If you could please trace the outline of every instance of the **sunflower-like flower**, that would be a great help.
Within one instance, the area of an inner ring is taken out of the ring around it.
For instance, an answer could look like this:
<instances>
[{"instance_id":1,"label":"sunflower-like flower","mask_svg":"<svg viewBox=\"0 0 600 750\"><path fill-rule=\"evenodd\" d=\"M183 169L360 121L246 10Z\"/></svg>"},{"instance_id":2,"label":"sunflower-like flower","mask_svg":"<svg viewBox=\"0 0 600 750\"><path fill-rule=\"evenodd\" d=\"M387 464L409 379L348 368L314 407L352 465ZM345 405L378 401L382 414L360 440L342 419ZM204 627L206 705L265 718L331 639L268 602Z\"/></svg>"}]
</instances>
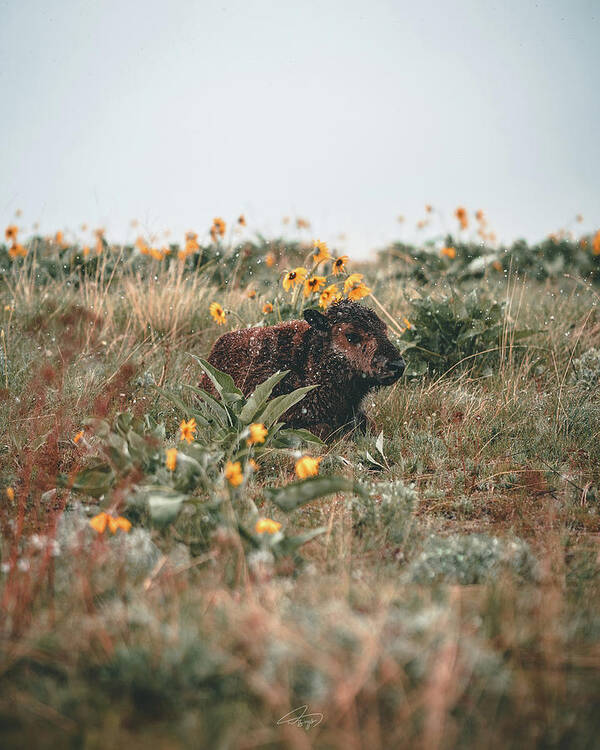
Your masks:
<instances>
[{"instance_id":1,"label":"sunflower-like flower","mask_svg":"<svg viewBox=\"0 0 600 750\"><path fill-rule=\"evenodd\" d=\"M466 209L463 207L458 207L455 212L455 215L459 222L463 230L468 227L468 218Z\"/></svg>"},{"instance_id":2,"label":"sunflower-like flower","mask_svg":"<svg viewBox=\"0 0 600 750\"><path fill-rule=\"evenodd\" d=\"M253 423L248 428L250 433L249 437L246 442L248 446L256 444L264 443L267 435L268 431L264 424L260 423Z\"/></svg>"},{"instance_id":3,"label":"sunflower-like flower","mask_svg":"<svg viewBox=\"0 0 600 750\"><path fill-rule=\"evenodd\" d=\"M321 458L315 458L308 456L303 456L295 463L295 472L300 479L305 479L312 476L316 476L319 472L319 466Z\"/></svg>"},{"instance_id":4,"label":"sunflower-like flower","mask_svg":"<svg viewBox=\"0 0 600 750\"><path fill-rule=\"evenodd\" d=\"M347 295L349 299L353 301L357 301L371 294L372 290L363 283L359 283L350 290Z\"/></svg>"},{"instance_id":5,"label":"sunflower-like flower","mask_svg":"<svg viewBox=\"0 0 600 750\"><path fill-rule=\"evenodd\" d=\"M22 245L16 242L14 242L11 246L8 252L11 258L24 257L27 255L27 249Z\"/></svg>"},{"instance_id":6,"label":"sunflower-like flower","mask_svg":"<svg viewBox=\"0 0 600 750\"><path fill-rule=\"evenodd\" d=\"M485 216L483 210L479 209L480 210L477 210L475 214L475 218L481 223L485 222Z\"/></svg>"},{"instance_id":7,"label":"sunflower-like flower","mask_svg":"<svg viewBox=\"0 0 600 750\"><path fill-rule=\"evenodd\" d=\"M241 226L246 226L246 220L244 215L240 215L238 218L238 224Z\"/></svg>"},{"instance_id":8,"label":"sunflower-like flower","mask_svg":"<svg viewBox=\"0 0 600 750\"><path fill-rule=\"evenodd\" d=\"M319 240L314 240L313 245L312 259L315 265L318 265L323 262L330 259L331 257L326 243Z\"/></svg>"},{"instance_id":9,"label":"sunflower-like flower","mask_svg":"<svg viewBox=\"0 0 600 750\"><path fill-rule=\"evenodd\" d=\"M173 448L166 449L166 466L168 470L172 472L175 471L176 466L177 462L177 448L173 447Z\"/></svg>"},{"instance_id":10,"label":"sunflower-like flower","mask_svg":"<svg viewBox=\"0 0 600 750\"><path fill-rule=\"evenodd\" d=\"M258 534L268 533L269 534L273 534L281 529L281 523L280 523L268 518L264 518L258 520L255 525L255 532Z\"/></svg>"},{"instance_id":11,"label":"sunflower-like flower","mask_svg":"<svg viewBox=\"0 0 600 750\"><path fill-rule=\"evenodd\" d=\"M272 303L268 302L263 305L262 311L264 315L272 313L274 308L273 307Z\"/></svg>"},{"instance_id":12,"label":"sunflower-like flower","mask_svg":"<svg viewBox=\"0 0 600 750\"><path fill-rule=\"evenodd\" d=\"M313 276L306 279L304 283L304 297L307 297L314 292L318 292L321 287L325 285L327 279L323 276Z\"/></svg>"},{"instance_id":13,"label":"sunflower-like flower","mask_svg":"<svg viewBox=\"0 0 600 750\"><path fill-rule=\"evenodd\" d=\"M117 530L120 529L127 533L131 528L131 522L127 519L121 516L115 517L105 512L102 512L90 519L89 525L98 533L101 534L106 530L107 526L112 534L116 533Z\"/></svg>"},{"instance_id":14,"label":"sunflower-like flower","mask_svg":"<svg viewBox=\"0 0 600 750\"><path fill-rule=\"evenodd\" d=\"M191 443L194 437L197 428L197 424L195 418L191 418L189 421L183 420L180 424L180 441L186 440L189 443Z\"/></svg>"},{"instance_id":15,"label":"sunflower-like flower","mask_svg":"<svg viewBox=\"0 0 600 750\"><path fill-rule=\"evenodd\" d=\"M594 255L600 255L600 230L598 230L595 235L592 241L592 250Z\"/></svg>"},{"instance_id":16,"label":"sunflower-like flower","mask_svg":"<svg viewBox=\"0 0 600 750\"><path fill-rule=\"evenodd\" d=\"M252 288L251 288L247 290L246 295L249 299L254 299L256 296L256 290Z\"/></svg>"},{"instance_id":17,"label":"sunflower-like flower","mask_svg":"<svg viewBox=\"0 0 600 750\"><path fill-rule=\"evenodd\" d=\"M358 273L354 273L349 275L346 279L344 283L344 293L348 294L348 293L353 287L362 282L363 274Z\"/></svg>"},{"instance_id":18,"label":"sunflower-like flower","mask_svg":"<svg viewBox=\"0 0 600 750\"><path fill-rule=\"evenodd\" d=\"M15 225L9 225L5 230L5 238L9 241L15 242L18 234L18 227Z\"/></svg>"},{"instance_id":19,"label":"sunflower-like flower","mask_svg":"<svg viewBox=\"0 0 600 750\"><path fill-rule=\"evenodd\" d=\"M226 314L221 305L216 302L212 302L209 307L209 312L212 317L218 325L224 325L227 319Z\"/></svg>"},{"instance_id":20,"label":"sunflower-like flower","mask_svg":"<svg viewBox=\"0 0 600 750\"><path fill-rule=\"evenodd\" d=\"M223 219L219 217L213 218L213 225L212 227L215 231L215 233L222 237L225 235L226 225Z\"/></svg>"},{"instance_id":21,"label":"sunflower-like flower","mask_svg":"<svg viewBox=\"0 0 600 750\"><path fill-rule=\"evenodd\" d=\"M345 266L348 260L348 256L346 254L334 259L332 265L332 272L335 276L342 273L346 271Z\"/></svg>"},{"instance_id":22,"label":"sunflower-like flower","mask_svg":"<svg viewBox=\"0 0 600 750\"><path fill-rule=\"evenodd\" d=\"M445 246L441 248L440 252L440 256L444 256L453 259L456 257L456 251L454 247L449 246Z\"/></svg>"},{"instance_id":23,"label":"sunflower-like flower","mask_svg":"<svg viewBox=\"0 0 600 750\"><path fill-rule=\"evenodd\" d=\"M237 487L242 483L243 479L243 475L240 461L233 463L229 460L226 464L224 471L224 476L232 486Z\"/></svg>"},{"instance_id":24,"label":"sunflower-like flower","mask_svg":"<svg viewBox=\"0 0 600 750\"><path fill-rule=\"evenodd\" d=\"M286 273L283 279L283 286L285 291L289 291L292 287L293 288L298 284L303 282L307 274L307 270L302 267L298 267Z\"/></svg>"},{"instance_id":25,"label":"sunflower-like flower","mask_svg":"<svg viewBox=\"0 0 600 750\"><path fill-rule=\"evenodd\" d=\"M265 257L265 263L268 268L270 268L274 266L276 261L275 255L271 252L269 252Z\"/></svg>"},{"instance_id":26,"label":"sunflower-like flower","mask_svg":"<svg viewBox=\"0 0 600 750\"><path fill-rule=\"evenodd\" d=\"M342 295L338 288L336 284L332 284L324 289L321 293L319 299L319 306L325 309L330 305L342 298Z\"/></svg>"}]
</instances>

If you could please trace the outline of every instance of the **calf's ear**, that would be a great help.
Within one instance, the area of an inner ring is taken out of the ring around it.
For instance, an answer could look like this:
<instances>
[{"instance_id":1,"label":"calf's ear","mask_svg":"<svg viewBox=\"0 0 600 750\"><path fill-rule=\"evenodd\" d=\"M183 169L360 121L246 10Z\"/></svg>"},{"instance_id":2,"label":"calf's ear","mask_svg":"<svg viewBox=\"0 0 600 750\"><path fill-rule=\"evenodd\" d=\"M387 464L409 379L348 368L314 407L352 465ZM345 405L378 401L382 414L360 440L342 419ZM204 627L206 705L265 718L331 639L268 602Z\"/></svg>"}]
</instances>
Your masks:
<instances>
[{"instance_id":1,"label":"calf's ear","mask_svg":"<svg viewBox=\"0 0 600 750\"><path fill-rule=\"evenodd\" d=\"M326 332L330 329L330 324L327 318L319 310L312 308L304 310L303 316L306 321L313 328L321 332Z\"/></svg>"}]
</instances>

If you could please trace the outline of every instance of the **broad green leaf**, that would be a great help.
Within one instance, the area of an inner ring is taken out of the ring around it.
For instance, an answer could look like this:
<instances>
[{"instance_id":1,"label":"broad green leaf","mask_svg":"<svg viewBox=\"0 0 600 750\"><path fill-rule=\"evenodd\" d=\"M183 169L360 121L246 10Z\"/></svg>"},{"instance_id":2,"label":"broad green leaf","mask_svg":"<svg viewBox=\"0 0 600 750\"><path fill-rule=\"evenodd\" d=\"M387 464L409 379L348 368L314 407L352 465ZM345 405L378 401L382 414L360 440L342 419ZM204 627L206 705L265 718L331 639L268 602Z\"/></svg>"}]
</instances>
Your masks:
<instances>
[{"instance_id":1,"label":"broad green leaf","mask_svg":"<svg viewBox=\"0 0 600 750\"><path fill-rule=\"evenodd\" d=\"M272 548L276 555L283 556L292 554L302 546L318 536L321 535L327 531L327 527L319 527L303 534L287 537L277 541L274 541Z\"/></svg>"},{"instance_id":2,"label":"broad green leaf","mask_svg":"<svg viewBox=\"0 0 600 750\"><path fill-rule=\"evenodd\" d=\"M211 395L202 389L188 384L185 386L202 399L216 418L220 426L225 427L232 424L232 418L225 407L221 404ZM202 418L205 424L209 424L203 418Z\"/></svg>"},{"instance_id":3,"label":"broad green leaf","mask_svg":"<svg viewBox=\"0 0 600 750\"><path fill-rule=\"evenodd\" d=\"M297 429L285 428L280 431L278 438L282 440L290 438L295 442L302 441L312 443L319 445L324 445L324 442L318 437L306 429L301 428Z\"/></svg>"},{"instance_id":4,"label":"broad green leaf","mask_svg":"<svg viewBox=\"0 0 600 750\"><path fill-rule=\"evenodd\" d=\"M364 494L364 488L351 480L339 477L325 477L318 476L296 482L280 488L269 488L264 491L265 497L276 504L280 508L288 513L312 501L327 495L339 492L351 492L357 494Z\"/></svg>"},{"instance_id":5,"label":"broad green leaf","mask_svg":"<svg viewBox=\"0 0 600 750\"><path fill-rule=\"evenodd\" d=\"M145 494L148 504L151 517L154 523L158 525L165 525L173 522L179 513L181 508L189 497L167 487L150 487L145 490Z\"/></svg>"},{"instance_id":6,"label":"broad green leaf","mask_svg":"<svg viewBox=\"0 0 600 750\"><path fill-rule=\"evenodd\" d=\"M83 470L76 475L71 485L71 489L77 492L95 497L99 497L104 494L110 489L115 477L113 470L108 464L98 463Z\"/></svg>"},{"instance_id":7,"label":"broad green leaf","mask_svg":"<svg viewBox=\"0 0 600 750\"><path fill-rule=\"evenodd\" d=\"M244 425L247 425L254 421L255 416L264 406L268 400L274 387L288 374L289 370L276 373L263 382L258 385L243 407L239 415L240 422Z\"/></svg>"},{"instance_id":8,"label":"broad green leaf","mask_svg":"<svg viewBox=\"0 0 600 750\"><path fill-rule=\"evenodd\" d=\"M317 387L317 385L312 385L299 388L288 394L284 394L275 398L268 403L264 410L257 418L269 428L286 412L297 403L304 398L307 393Z\"/></svg>"},{"instance_id":9,"label":"broad green leaf","mask_svg":"<svg viewBox=\"0 0 600 750\"><path fill-rule=\"evenodd\" d=\"M207 361L190 353L191 357L196 360L203 370L213 383L216 389L223 401L228 402L238 400L243 397L243 393L235 384L232 377L228 374L221 371L216 368Z\"/></svg>"}]
</instances>

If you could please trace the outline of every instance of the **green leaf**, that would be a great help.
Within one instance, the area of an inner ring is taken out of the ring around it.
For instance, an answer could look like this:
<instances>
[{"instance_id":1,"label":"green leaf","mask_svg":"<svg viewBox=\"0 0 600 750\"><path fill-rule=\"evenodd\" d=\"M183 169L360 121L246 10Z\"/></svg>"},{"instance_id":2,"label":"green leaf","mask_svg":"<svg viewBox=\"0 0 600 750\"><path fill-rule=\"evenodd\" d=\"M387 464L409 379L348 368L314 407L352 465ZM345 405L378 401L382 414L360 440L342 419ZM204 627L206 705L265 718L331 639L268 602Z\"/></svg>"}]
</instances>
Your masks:
<instances>
[{"instance_id":1,"label":"green leaf","mask_svg":"<svg viewBox=\"0 0 600 750\"><path fill-rule=\"evenodd\" d=\"M99 497L107 492L110 488L114 480L115 475L112 469L108 464L102 463L95 463L95 464L83 470L76 475L71 485L71 489L76 492L80 492L93 497Z\"/></svg>"},{"instance_id":2,"label":"green leaf","mask_svg":"<svg viewBox=\"0 0 600 750\"><path fill-rule=\"evenodd\" d=\"M189 497L167 487L151 487L146 489L145 493L151 517L155 524L161 526L171 523L176 519L183 505Z\"/></svg>"},{"instance_id":3,"label":"green leaf","mask_svg":"<svg viewBox=\"0 0 600 750\"><path fill-rule=\"evenodd\" d=\"M312 443L319 445L324 445L325 443L318 437L306 429L301 428L297 429L285 428L279 432L279 438L292 438L295 442L300 441Z\"/></svg>"},{"instance_id":4,"label":"green leaf","mask_svg":"<svg viewBox=\"0 0 600 750\"><path fill-rule=\"evenodd\" d=\"M188 384L186 384L186 387L202 399L216 418L220 426L225 427L230 426L233 421L226 408L222 405L211 395L202 389ZM202 417L203 423L207 426L208 422Z\"/></svg>"},{"instance_id":5,"label":"green leaf","mask_svg":"<svg viewBox=\"0 0 600 750\"><path fill-rule=\"evenodd\" d=\"M203 370L213 383L222 400L227 403L228 402L236 401L243 397L243 393L235 384L232 377L228 374L221 371L216 368L207 361L190 353L191 357L196 360Z\"/></svg>"},{"instance_id":6,"label":"green leaf","mask_svg":"<svg viewBox=\"0 0 600 750\"><path fill-rule=\"evenodd\" d=\"M330 494L341 492L350 492L357 494L364 495L365 491L362 486L350 480L339 477L325 477L318 476L292 483L284 487L265 489L265 497L287 513L312 501Z\"/></svg>"},{"instance_id":7,"label":"green leaf","mask_svg":"<svg viewBox=\"0 0 600 750\"><path fill-rule=\"evenodd\" d=\"M288 374L289 370L276 373L263 382L258 385L243 407L239 415L240 422L244 425L247 425L254 421L255 416L264 406L267 402L275 386Z\"/></svg>"},{"instance_id":8,"label":"green leaf","mask_svg":"<svg viewBox=\"0 0 600 750\"><path fill-rule=\"evenodd\" d=\"M277 556L284 556L291 555L302 546L313 539L327 531L327 527L319 527L302 534L284 538L274 542L271 546Z\"/></svg>"},{"instance_id":9,"label":"green leaf","mask_svg":"<svg viewBox=\"0 0 600 750\"><path fill-rule=\"evenodd\" d=\"M269 402L262 413L257 418L269 428L286 412L297 403L304 398L307 393L317 387L317 385L312 385L299 388L288 394L284 394L275 398Z\"/></svg>"}]
</instances>

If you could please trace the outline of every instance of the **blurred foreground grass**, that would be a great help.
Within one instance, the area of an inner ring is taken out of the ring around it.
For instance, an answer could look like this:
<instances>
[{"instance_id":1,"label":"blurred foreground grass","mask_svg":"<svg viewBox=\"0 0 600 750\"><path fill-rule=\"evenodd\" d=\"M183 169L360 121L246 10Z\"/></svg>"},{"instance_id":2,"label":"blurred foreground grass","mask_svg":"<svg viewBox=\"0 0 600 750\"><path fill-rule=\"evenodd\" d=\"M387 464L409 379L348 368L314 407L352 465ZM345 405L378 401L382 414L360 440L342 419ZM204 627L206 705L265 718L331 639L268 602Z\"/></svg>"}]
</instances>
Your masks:
<instances>
[{"instance_id":1,"label":"blurred foreground grass","mask_svg":"<svg viewBox=\"0 0 600 750\"><path fill-rule=\"evenodd\" d=\"M363 300L383 316L407 356L409 377L369 399L368 411L383 434L355 435L303 451L321 456L320 473L359 481L366 494L339 493L284 515L265 490L290 483L299 451L267 452L232 501L241 522L254 518L251 503L290 534L323 528L323 533L303 547L302 556L274 556L265 546L249 551L233 528L209 522L201 505L159 528L128 498L145 477L132 471L99 502L120 510L133 524L131 531L99 534L88 525L99 509L97 498L69 492L69 483L90 461L101 438L83 425L90 416L110 421L119 411L165 424L166 445L176 441L182 412L155 387L186 400L184 385L198 384L201 371L189 352L203 357L223 329L296 316L305 298L282 291L282 273L304 264L308 249L281 241L194 251L171 262L131 248L110 248L100 236L101 253L40 242L23 257L5 257L0 294L1 555L0 744L4 747L371 747L594 747L600 724L596 705L600 687L600 446L600 324L596 255L576 242L550 240L546 254L520 246L510 263L464 244L453 254L393 247L372 263L349 267L373 292ZM277 720L303 705L323 719L310 728ZM219 328L208 309L215 300L223 308L227 323ZM561 258L583 258L576 268L557 267L555 247ZM215 495L223 487L220 459L215 462ZM115 261L123 252L130 256L126 268Z\"/></svg>"}]
</instances>

